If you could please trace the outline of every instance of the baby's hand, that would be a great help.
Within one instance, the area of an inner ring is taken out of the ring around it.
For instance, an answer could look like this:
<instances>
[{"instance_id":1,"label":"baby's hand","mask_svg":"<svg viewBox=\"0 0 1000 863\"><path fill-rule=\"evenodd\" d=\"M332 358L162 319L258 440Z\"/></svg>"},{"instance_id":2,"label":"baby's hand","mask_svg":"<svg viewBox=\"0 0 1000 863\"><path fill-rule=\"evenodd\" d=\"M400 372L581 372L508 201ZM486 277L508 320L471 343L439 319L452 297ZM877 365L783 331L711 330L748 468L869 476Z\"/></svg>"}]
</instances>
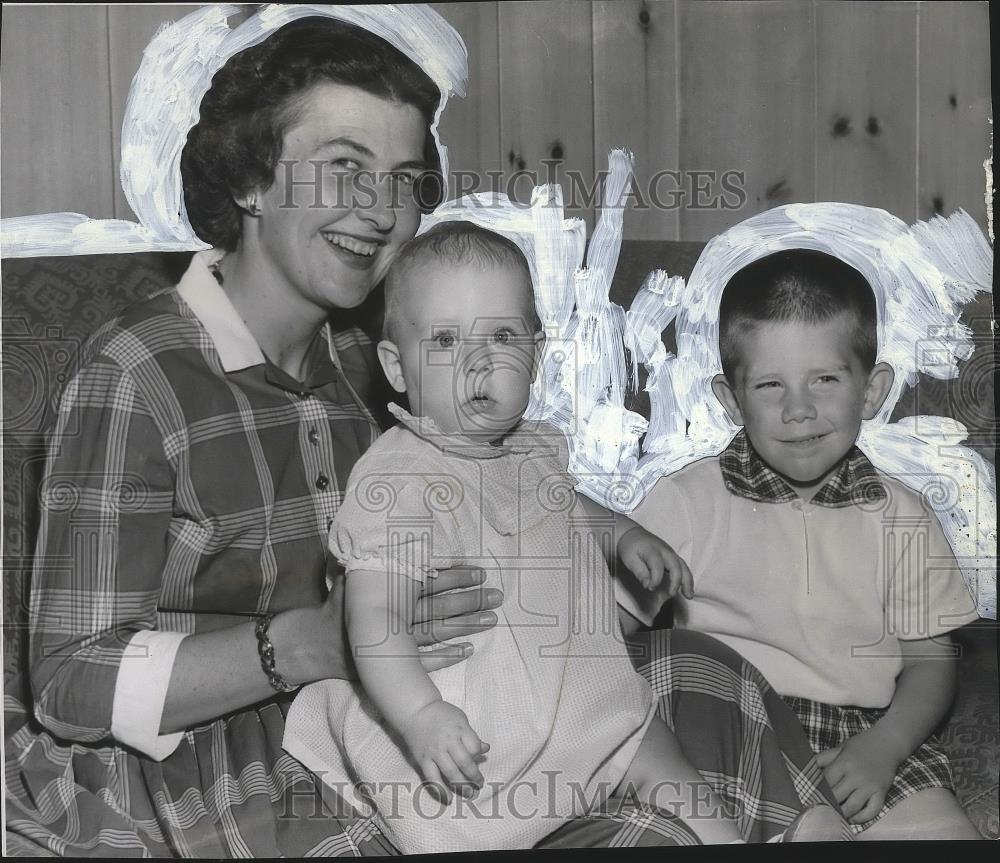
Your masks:
<instances>
[{"instance_id":1,"label":"baby's hand","mask_svg":"<svg viewBox=\"0 0 1000 863\"><path fill-rule=\"evenodd\" d=\"M669 545L640 526L636 525L625 532L618 543L618 553L622 561L645 588L651 591L658 588L666 575L668 582L668 595L672 597L680 590L687 599L693 597L693 578L690 570L685 562Z\"/></svg>"},{"instance_id":2,"label":"baby's hand","mask_svg":"<svg viewBox=\"0 0 1000 863\"><path fill-rule=\"evenodd\" d=\"M423 778L434 787L444 802L451 802L449 787L466 797L472 797L485 781L477 765L489 749L489 745L481 741L470 725L463 711L450 703L440 700L426 705L409 720L402 734Z\"/></svg>"},{"instance_id":3,"label":"baby's hand","mask_svg":"<svg viewBox=\"0 0 1000 863\"><path fill-rule=\"evenodd\" d=\"M862 824L874 818L882 808L887 792L892 784L898 765L889 752L889 747L879 740L875 729L870 729L846 740L841 746L819 752L817 759L844 815L851 823Z\"/></svg>"}]
</instances>

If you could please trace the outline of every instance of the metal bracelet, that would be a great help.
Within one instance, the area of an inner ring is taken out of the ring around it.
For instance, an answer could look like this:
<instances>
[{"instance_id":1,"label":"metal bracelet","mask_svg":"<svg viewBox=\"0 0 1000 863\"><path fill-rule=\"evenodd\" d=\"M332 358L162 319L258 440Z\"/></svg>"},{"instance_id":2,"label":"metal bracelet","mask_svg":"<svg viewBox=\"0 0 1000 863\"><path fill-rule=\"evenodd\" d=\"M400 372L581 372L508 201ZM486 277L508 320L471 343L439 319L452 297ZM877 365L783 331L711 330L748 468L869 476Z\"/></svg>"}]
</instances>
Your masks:
<instances>
[{"instance_id":1,"label":"metal bracelet","mask_svg":"<svg viewBox=\"0 0 1000 863\"><path fill-rule=\"evenodd\" d=\"M255 634L257 641L258 652L262 669L271 687L279 692L288 692L297 688L289 683L277 672L276 668L274 647L268 635L268 629L274 614L266 614L257 618L255 626Z\"/></svg>"}]
</instances>

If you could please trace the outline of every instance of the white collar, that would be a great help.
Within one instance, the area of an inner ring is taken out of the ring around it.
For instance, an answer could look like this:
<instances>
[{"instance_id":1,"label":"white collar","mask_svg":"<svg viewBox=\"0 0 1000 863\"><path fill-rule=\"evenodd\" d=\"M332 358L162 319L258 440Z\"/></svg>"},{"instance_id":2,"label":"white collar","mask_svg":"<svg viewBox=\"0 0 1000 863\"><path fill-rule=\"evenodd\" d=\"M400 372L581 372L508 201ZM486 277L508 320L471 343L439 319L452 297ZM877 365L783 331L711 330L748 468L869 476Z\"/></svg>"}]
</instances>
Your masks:
<instances>
[{"instance_id":1,"label":"white collar","mask_svg":"<svg viewBox=\"0 0 1000 863\"><path fill-rule=\"evenodd\" d=\"M229 373L264 364L267 359L258 344L226 293L213 275L212 270L226 254L217 248L195 253L189 266L177 286L177 293L198 319L209 335L219 355L224 372ZM331 360L337 369L342 369L328 322L323 330Z\"/></svg>"}]
</instances>

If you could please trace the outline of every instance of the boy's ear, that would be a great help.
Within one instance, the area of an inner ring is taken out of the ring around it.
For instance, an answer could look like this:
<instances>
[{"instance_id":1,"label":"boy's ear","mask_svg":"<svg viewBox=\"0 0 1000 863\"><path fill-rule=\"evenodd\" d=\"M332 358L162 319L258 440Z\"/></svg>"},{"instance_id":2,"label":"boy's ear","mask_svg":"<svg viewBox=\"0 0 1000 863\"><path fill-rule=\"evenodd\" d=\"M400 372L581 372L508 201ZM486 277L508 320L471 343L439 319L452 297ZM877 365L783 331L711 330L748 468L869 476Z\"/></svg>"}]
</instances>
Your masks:
<instances>
[{"instance_id":1,"label":"boy's ear","mask_svg":"<svg viewBox=\"0 0 1000 863\"><path fill-rule=\"evenodd\" d=\"M711 384L713 392L734 424L742 426L744 422L738 400L735 391L724 374L717 374L713 379Z\"/></svg>"},{"instance_id":2,"label":"boy's ear","mask_svg":"<svg viewBox=\"0 0 1000 863\"><path fill-rule=\"evenodd\" d=\"M862 414L863 420L871 420L880 410L892 387L894 380L894 371L891 365L881 362L874 366L868 375Z\"/></svg>"},{"instance_id":3,"label":"boy's ear","mask_svg":"<svg viewBox=\"0 0 1000 863\"><path fill-rule=\"evenodd\" d=\"M396 392L401 393L407 392L401 364L399 349L391 340L381 340L377 346L377 354L387 380Z\"/></svg>"}]
</instances>

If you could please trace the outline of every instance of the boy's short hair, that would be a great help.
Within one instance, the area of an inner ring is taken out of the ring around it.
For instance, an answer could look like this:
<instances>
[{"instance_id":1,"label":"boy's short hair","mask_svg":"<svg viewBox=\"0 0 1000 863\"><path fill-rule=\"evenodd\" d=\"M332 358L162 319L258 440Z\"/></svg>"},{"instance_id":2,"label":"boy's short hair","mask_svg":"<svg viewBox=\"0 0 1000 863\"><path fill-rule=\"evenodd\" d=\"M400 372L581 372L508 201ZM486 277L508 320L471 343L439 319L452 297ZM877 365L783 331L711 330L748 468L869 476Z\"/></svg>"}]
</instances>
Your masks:
<instances>
[{"instance_id":1,"label":"boy's short hair","mask_svg":"<svg viewBox=\"0 0 1000 863\"><path fill-rule=\"evenodd\" d=\"M841 314L852 315L855 320L850 346L867 373L875 365L877 353L877 310L875 296L870 284L858 270L832 255L808 249L791 249L770 254L744 267L732 276L723 291L719 312L719 338L723 373L732 385L739 365L739 337L756 324L794 321L813 324L827 321Z\"/></svg>"},{"instance_id":2,"label":"boy's short hair","mask_svg":"<svg viewBox=\"0 0 1000 863\"><path fill-rule=\"evenodd\" d=\"M522 251L514 242L499 234L469 222L452 221L442 223L404 244L388 270L385 281L385 320L382 337L392 340L392 323L397 313L397 299L400 287L414 268L427 263L465 264L474 263L487 266L510 267L521 271L528 289L530 312L529 325L536 332L542 328L535 309L532 277L529 265Z\"/></svg>"}]
</instances>

